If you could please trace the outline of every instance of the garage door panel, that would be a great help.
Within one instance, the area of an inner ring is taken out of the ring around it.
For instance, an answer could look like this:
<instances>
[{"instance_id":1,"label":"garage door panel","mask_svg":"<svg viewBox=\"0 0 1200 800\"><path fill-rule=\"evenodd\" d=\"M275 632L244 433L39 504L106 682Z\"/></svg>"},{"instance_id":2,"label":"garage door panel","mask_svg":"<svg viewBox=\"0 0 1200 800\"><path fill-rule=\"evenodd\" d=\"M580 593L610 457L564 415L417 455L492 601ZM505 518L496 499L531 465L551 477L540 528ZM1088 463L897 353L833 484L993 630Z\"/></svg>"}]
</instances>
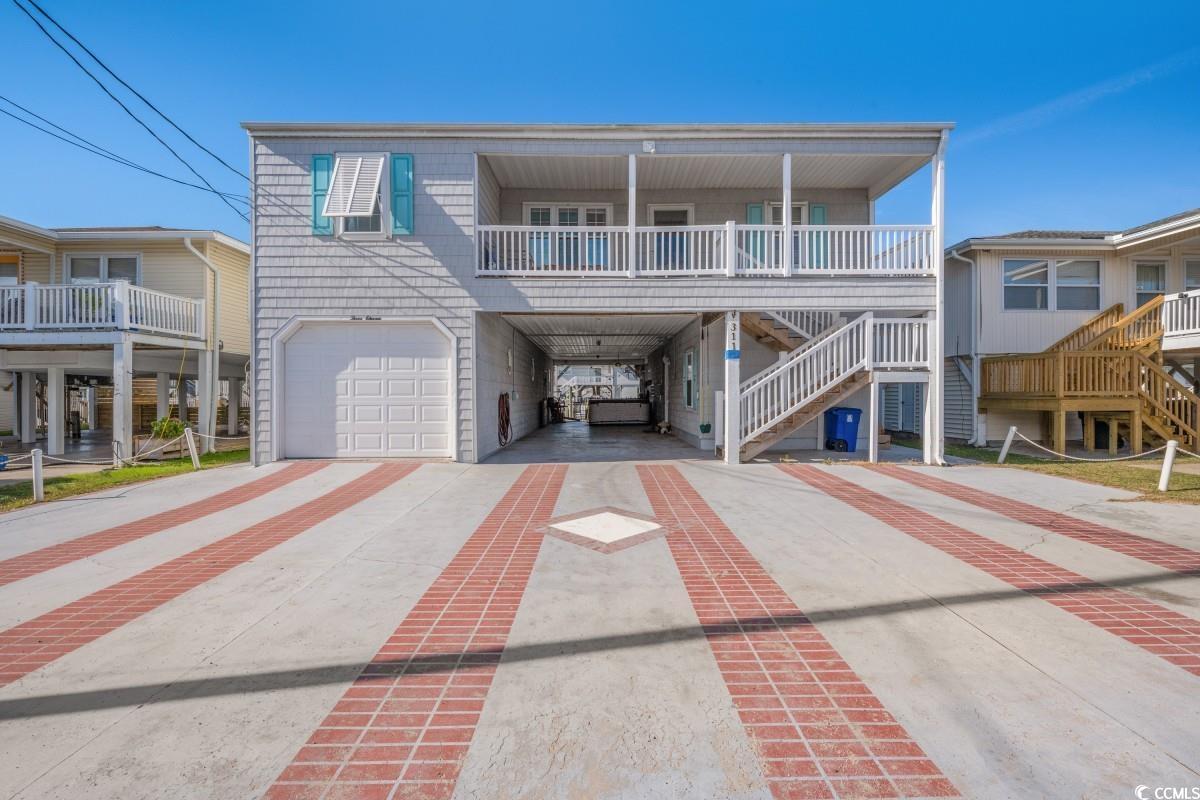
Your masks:
<instances>
[{"instance_id":1,"label":"garage door panel","mask_svg":"<svg viewBox=\"0 0 1200 800\"><path fill-rule=\"evenodd\" d=\"M429 324L316 324L303 327L284 346L284 455L294 457L451 456L450 401L451 343Z\"/></svg>"}]
</instances>

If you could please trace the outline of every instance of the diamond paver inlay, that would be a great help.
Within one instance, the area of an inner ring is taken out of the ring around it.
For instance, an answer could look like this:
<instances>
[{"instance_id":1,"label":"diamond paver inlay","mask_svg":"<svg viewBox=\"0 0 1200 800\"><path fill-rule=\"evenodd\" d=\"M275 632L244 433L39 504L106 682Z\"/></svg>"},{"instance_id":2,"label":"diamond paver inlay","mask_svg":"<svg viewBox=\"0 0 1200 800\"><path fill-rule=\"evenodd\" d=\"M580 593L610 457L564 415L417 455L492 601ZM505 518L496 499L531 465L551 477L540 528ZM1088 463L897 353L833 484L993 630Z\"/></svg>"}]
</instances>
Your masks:
<instances>
[{"instance_id":1,"label":"diamond paver inlay","mask_svg":"<svg viewBox=\"0 0 1200 800\"><path fill-rule=\"evenodd\" d=\"M543 529L546 534L605 554L628 548L665 534L664 528L651 517L622 509L609 507L600 507L549 521Z\"/></svg>"}]
</instances>

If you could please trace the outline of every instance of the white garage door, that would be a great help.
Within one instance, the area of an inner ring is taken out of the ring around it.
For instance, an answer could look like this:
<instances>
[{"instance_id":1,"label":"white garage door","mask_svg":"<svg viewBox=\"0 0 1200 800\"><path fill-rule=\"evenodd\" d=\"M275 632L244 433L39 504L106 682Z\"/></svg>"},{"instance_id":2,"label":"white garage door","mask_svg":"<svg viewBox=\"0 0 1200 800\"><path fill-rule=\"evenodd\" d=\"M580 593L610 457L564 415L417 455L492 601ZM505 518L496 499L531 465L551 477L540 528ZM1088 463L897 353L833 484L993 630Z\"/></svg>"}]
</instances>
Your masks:
<instances>
[{"instance_id":1,"label":"white garage door","mask_svg":"<svg viewBox=\"0 0 1200 800\"><path fill-rule=\"evenodd\" d=\"M284 456L289 457L451 457L450 403L451 349L449 340L431 324L306 324L284 344Z\"/></svg>"}]
</instances>

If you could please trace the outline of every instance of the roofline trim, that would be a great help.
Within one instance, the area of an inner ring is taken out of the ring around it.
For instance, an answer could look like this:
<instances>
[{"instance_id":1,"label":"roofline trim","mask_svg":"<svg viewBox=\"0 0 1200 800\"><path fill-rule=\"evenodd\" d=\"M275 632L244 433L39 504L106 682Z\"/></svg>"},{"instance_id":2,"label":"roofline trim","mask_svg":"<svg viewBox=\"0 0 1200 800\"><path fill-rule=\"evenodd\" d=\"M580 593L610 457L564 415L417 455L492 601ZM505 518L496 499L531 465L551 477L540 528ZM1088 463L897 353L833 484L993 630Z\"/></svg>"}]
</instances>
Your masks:
<instances>
[{"instance_id":1,"label":"roofline trim","mask_svg":"<svg viewBox=\"0 0 1200 800\"><path fill-rule=\"evenodd\" d=\"M8 227L46 239L57 242L167 240L188 238L214 241L246 254L250 253L249 245L220 231L212 230L153 230L131 231L94 231L60 230L44 228L9 217L0 216L0 227Z\"/></svg>"},{"instance_id":2,"label":"roofline trim","mask_svg":"<svg viewBox=\"0 0 1200 800\"><path fill-rule=\"evenodd\" d=\"M938 138L943 132L954 129L954 124L947 122L915 123L708 123L686 124L553 124L465 123L313 122L290 122L246 121L240 126L253 136L269 135L298 137L334 134L345 137L376 137L397 135L409 138L596 139L613 139L620 140L653 137L668 139L779 138Z\"/></svg>"}]
</instances>

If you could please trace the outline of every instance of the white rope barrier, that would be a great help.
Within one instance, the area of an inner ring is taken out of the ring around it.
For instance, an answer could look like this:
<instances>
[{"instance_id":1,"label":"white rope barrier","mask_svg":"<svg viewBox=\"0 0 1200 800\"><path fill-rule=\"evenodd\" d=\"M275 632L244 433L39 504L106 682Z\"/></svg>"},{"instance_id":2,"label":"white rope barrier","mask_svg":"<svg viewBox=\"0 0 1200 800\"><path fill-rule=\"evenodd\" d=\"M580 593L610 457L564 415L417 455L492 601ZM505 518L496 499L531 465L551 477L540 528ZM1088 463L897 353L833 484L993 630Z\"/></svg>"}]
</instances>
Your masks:
<instances>
[{"instance_id":1,"label":"white rope barrier","mask_svg":"<svg viewBox=\"0 0 1200 800\"><path fill-rule=\"evenodd\" d=\"M1167 449L1165 445L1156 449L1137 454L1107 458L1084 458L1054 451L1026 437L1016 430L1016 436L1031 445L1045 452L1063 459L1082 462L1095 463L1100 463L1125 461L1142 459Z\"/></svg>"},{"instance_id":2,"label":"white rope barrier","mask_svg":"<svg viewBox=\"0 0 1200 800\"><path fill-rule=\"evenodd\" d=\"M235 441L245 440L249 438L249 434L236 436L221 436L209 435L197 432L193 432L193 435L203 439Z\"/></svg>"}]
</instances>

